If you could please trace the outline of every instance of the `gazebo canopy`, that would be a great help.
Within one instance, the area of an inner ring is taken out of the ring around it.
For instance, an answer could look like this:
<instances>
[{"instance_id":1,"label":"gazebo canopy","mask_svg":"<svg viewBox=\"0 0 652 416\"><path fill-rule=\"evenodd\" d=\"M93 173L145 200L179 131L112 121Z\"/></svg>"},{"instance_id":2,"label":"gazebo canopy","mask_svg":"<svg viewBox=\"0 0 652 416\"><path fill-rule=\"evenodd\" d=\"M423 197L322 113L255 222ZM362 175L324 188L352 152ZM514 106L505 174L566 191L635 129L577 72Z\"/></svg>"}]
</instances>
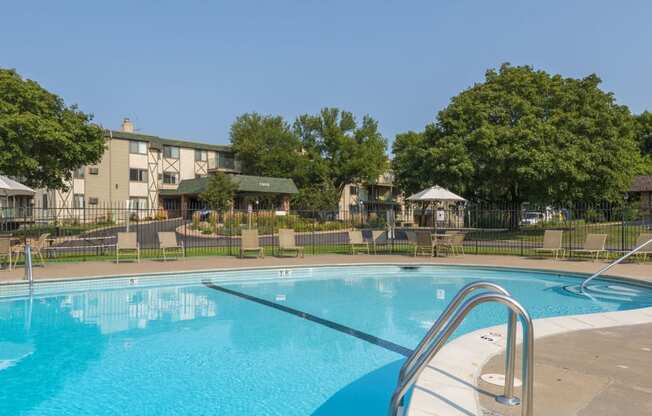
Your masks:
<instances>
[{"instance_id":1,"label":"gazebo canopy","mask_svg":"<svg viewBox=\"0 0 652 416\"><path fill-rule=\"evenodd\" d=\"M458 195L442 187L436 185L421 191L408 197L407 200L413 202L422 202L445 201L465 201L467 200Z\"/></svg>"},{"instance_id":2,"label":"gazebo canopy","mask_svg":"<svg viewBox=\"0 0 652 416\"><path fill-rule=\"evenodd\" d=\"M35 194L35 191L28 187L16 181L5 176L0 175L0 195L9 196L31 196Z\"/></svg>"}]
</instances>

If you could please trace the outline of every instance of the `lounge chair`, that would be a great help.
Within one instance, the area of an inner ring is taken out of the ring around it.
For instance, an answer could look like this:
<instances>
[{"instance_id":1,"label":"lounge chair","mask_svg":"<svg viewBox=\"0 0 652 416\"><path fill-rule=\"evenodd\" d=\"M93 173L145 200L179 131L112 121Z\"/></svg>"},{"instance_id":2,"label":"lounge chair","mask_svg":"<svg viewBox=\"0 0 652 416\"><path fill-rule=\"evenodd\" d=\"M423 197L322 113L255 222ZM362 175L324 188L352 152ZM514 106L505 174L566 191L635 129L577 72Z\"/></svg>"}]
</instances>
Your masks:
<instances>
[{"instance_id":1,"label":"lounge chair","mask_svg":"<svg viewBox=\"0 0 652 416\"><path fill-rule=\"evenodd\" d=\"M465 234L461 232L453 231L455 232L446 232L445 236L448 238L439 240L437 243L444 249L448 250L449 254L456 255L460 254L464 255L464 244Z\"/></svg>"},{"instance_id":2,"label":"lounge chair","mask_svg":"<svg viewBox=\"0 0 652 416\"><path fill-rule=\"evenodd\" d=\"M176 253L177 257L185 257L185 252L183 242L177 243L176 233L170 231L168 232L158 232L159 246L162 251L164 261L168 260L167 259L167 255L168 251Z\"/></svg>"},{"instance_id":3,"label":"lounge chair","mask_svg":"<svg viewBox=\"0 0 652 416\"><path fill-rule=\"evenodd\" d=\"M372 239L371 243L373 247L374 254L378 254L377 253L379 247L384 247L389 249L390 253L392 252L392 246L388 238L388 232L384 230L372 230Z\"/></svg>"},{"instance_id":4,"label":"lounge chair","mask_svg":"<svg viewBox=\"0 0 652 416\"><path fill-rule=\"evenodd\" d=\"M264 248L259 244L259 240L258 233L256 229L250 230L242 230L241 237L240 257L244 259L246 252L256 252L258 257L264 258Z\"/></svg>"},{"instance_id":5,"label":"lounge chair","mask_svg":"<svg viewBox=\"0 0 652 416\"><path fill-rule=\"evenodd\" d=\"M0 238L0 260L6 260L8 265L8 270L12 270L12 257L11 242L11 238Z\"/></svg>"},{"instance_id":6,"label":"lounge chair","mask_svg":"<svg viewBox=\"0 0 652 416\"><path fill-rule=\"evenodd\" d=\"M116 253L116 263L119 263L119 260L121 252L134 253L136 254L137 262L140 263L140 250L139 245L137 241L137 234L134 232L119 232L117 236Z\"/></svg>"},{"instance_id":7,"label":"lounge chair","mask_svg":"<svg viewBox=\"0 0 652 416\"><path fill-rule=\"evenodd\" d=\"M562 247L563 231L561 230L546 230L544 233L543 246L539 248L535 248L535 253L548 253L553 254L555 259L558 259L560 254L561 254L563 258L564 251Z\"/></svg>"},{"instance_id":8,"label":"lounge chair","mask_svg":"<svg viewBox=\"0 0 652 416\"><path fill-rule=\"evenodd\" d=\"M298 246L296 244L295 233L293 229L279 229L279 247L278 251L281 256L283 252L288 251L296 252L297 257L301 256L303 259L304 255L304 247Z\"/></svg>"},{"instance_id":9,"label":"lounge chair","mask_svg":"<svg viewBox=\"0 0 652 416\"><path fill-rule=\"evenodd\" d=\"M606 258L607 252L605 248L606 242L608 235L606 234L587 234L585 242L582 249L571 250L571 252L579 254L587 254L593 257L594 261L598 260L601 254L604 253Z\"/></svg>"},{"instance_id":10,"label":"lounge chair","mask_svg":"<svg viewBox=\"0 0 652 416\"><path fill-rule=\"evenodd\" d=\"M31 248L32 257L37 256L39 257L42 266L46 266L45 265L42 253L46 248L47 240L50 235L49 233L45 233L40 235L38 239L34 240L27 240L30 244ZM14 269L21 255L24 257L25 244L17 244L12 246L11 250L13 254L14 262Z\"/></svg>"},{"instance_id":11,"label":"lounge chair","mask_svg":"<svg viewBox=\"0 0 652 416\"><path fill-rule=\"evenodd\" d=\"M416 257L419 252L425 253L430 255L431 257L434 256L437 243L432 237L430 231L426 230L418 230L416 231L411 231L407 233L408 238L408 242L414 246L414 257Z\"/></svg>"},{"instance_id":12,"label":"lounge chair","mask_svg":"<svg viewBox=\"0 0 652 416\"><path fill-rule=\"evenodd\" d=\"M648 254L652 254L652 242L645 245L646 246L636 253L636 257L642 258L642 261L645 262L647 258ZM652 233L641 233L638 238L634 247L638 247L652 240Z\"/></svg>"},{"instance_id":13,"label":"lounge chair","mask_svg":"<svg viewBox=\"0 0 652 416\"><path fill-rule=\"evenodd\" d=\"M354 256L358 250L366 250L369 255L370 251L369 243L364 240L361 230L352 230L348 232L349 245L351 249L351 252Z\"/></svg>"}]
</instances>

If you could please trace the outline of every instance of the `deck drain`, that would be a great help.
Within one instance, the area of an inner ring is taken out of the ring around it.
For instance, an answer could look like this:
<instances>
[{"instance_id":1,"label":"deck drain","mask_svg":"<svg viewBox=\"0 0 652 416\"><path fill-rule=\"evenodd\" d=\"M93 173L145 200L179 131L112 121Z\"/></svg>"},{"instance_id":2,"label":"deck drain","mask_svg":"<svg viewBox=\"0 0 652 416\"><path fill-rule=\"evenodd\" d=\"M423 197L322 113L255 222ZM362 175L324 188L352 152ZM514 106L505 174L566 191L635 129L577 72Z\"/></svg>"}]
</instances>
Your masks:
<instances>
[{"instance_id":1,"label":"deck drain","mask_svg":"<svg viewBox=\"0 0 652 416\"><path fill-rule=\"evenodd\" d=\"M505 378L504 374L489 373L481 375L481 379L486 382L490 384L503 387L505 384ZM521 380L515 377L514 382L514 387L520 387L522 384Z\"/></svg>"}]
</instances>

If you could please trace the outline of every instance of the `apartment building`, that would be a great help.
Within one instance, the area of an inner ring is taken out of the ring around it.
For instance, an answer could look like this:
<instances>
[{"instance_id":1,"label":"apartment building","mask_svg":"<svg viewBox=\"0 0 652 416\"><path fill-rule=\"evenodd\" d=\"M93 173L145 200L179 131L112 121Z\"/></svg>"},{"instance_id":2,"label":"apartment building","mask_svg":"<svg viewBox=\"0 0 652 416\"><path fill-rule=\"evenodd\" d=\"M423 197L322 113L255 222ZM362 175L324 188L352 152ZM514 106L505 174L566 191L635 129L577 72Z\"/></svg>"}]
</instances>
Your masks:
<instances>
[{"instance_id":1,"label":"apartment building","mask_svg":"<svg viewBox=\"0 0 652 416\"><path fill-rule=\"evenodd\" d=\"M390 210L394 210L396 215L400 216L403 210L404 203L402 195L394 185L394 176L392 172L388 171L377 178L375 182L365 183L349 184L344 187L338 206L339 214L341 218L351 214L367 214L371 212L379 213Z\"/></svg>"},{"instance_id":2,"label":"apartment building","mask_svg":"<svg viewBox=\"0 0 652 416\"><path fill-rule=\"evenodd\" d=\"M298 192L291 179L239 175L240 165L229 146L165 138L135 132L133 123L125 118L119 131L106 130L106 151L98 164L83 167L74 173L66 191L56 190L41 191L35 196L36 204L53 211L61 218L81 216L85 208L102 207L120 204L145 212L155 212L160 209L178 209L182 204L194 201L208 183L206 177L216 171L230 173L239 186L236 201L239 209L247 201L254 201L257 195L271 197L279 203L274 208L289 209L290 194Z\"/></svg>"}]
</instances>

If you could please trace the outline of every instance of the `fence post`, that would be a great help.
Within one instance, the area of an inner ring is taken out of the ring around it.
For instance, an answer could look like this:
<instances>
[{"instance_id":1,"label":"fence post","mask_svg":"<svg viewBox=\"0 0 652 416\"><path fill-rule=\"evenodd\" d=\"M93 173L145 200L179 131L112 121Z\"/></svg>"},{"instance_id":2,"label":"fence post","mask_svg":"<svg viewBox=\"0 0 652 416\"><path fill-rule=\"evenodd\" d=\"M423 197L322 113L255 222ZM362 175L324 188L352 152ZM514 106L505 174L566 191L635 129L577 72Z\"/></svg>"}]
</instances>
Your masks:
<instances>
[{"instance_id":1,"label":"fence post","mask_svg":"<svg viewBox=\"0 0 652 416\"><path fill-rule=\"evenodd\" d=\"M312 232L311 241L312 251L312 255L315 255L315 230L316 214L315 210L313 210L312 217L313 221L312 222Z\"/></svg>"},{"instance_id":2,"label":"fence post","mask_svg":"<svg viewBox=\"0 0 652 416\"><path fill-rule=\"evenodd\" d=\"M627 195L624 196L623 205L621 219L621 251L625 252L625 232L626 220L625 213L627 201Z\"/></svg>"}]
</instances>

